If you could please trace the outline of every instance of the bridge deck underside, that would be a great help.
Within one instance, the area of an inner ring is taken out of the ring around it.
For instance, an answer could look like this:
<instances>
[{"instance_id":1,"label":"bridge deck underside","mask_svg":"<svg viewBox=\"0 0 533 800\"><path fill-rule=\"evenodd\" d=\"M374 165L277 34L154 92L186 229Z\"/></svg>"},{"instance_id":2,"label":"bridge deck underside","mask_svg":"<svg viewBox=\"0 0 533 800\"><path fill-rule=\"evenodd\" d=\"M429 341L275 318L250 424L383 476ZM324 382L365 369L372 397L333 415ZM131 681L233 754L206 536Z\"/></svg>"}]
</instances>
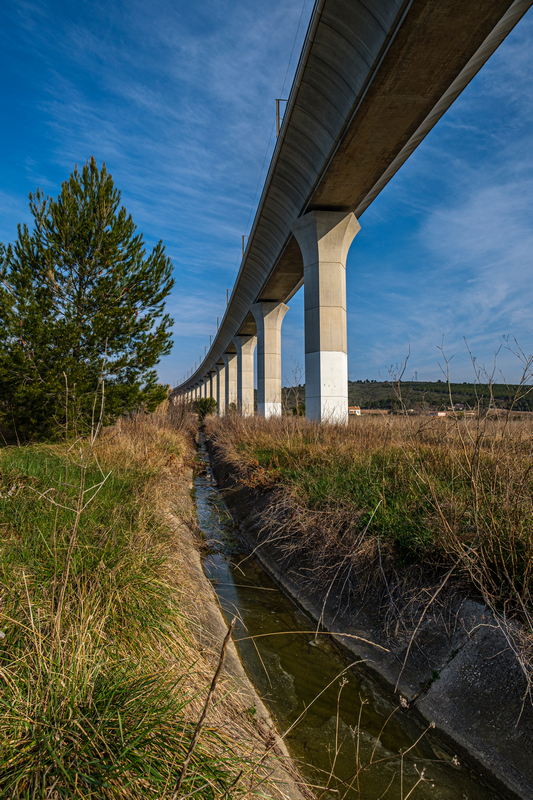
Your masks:
<instances>
[{"instance_id":1,"label":"bridge deck underside","mask_svg":"<svg viewBox=\"0 0 533 800\"><path fill-rule=\"evenodd\" d=\"M301 214L318 209L354 211L359 216L436 122L532 3L507 0L355 0L323 0L316 8L288 104L283 125L233 294L219 331L205 361L186 386L203 376L222 356L236 333L255 333L255 323L249 310L257 300L287 302L303 283L303 265L300 250L291 232L291 225Z\"/></svg>"}]
</instances>

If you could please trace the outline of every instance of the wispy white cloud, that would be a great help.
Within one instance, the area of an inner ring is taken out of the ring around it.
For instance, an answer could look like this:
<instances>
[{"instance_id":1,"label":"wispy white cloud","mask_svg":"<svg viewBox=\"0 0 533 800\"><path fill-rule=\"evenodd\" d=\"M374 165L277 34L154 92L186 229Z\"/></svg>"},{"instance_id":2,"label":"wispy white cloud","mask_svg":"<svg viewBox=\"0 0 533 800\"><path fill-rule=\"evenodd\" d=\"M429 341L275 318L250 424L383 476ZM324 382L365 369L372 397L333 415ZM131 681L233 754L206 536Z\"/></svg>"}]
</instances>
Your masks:
<instances>
[{"instance_id":1,"label":"wispy white cloud","mask_svg":"<svg viewBox=\"0 0 533 800\"><path fill-rule=\"evenodd\" d=\"M304 0L276 0L264 5L242 0L202 0L188 4L164 0L119 0L111 4L96 0L64 5L57 0L18 0L0 10L0 57L24 101L5 82L3 99L12 123L0 136L14 166L3 181L0 201L2 237L13 238L16 222L28 219L26 193L38 185L55 194L75 163L83 163L91 154L107 162L127 208L150 245L162 237L174 263L177 283L168 308L175 317L176 347L160 371L165 381L185 372L207 343L224 308L226 290L240 260L240 237L245 231L274 118L274 99L279 96ZM533 17L531 11L363 217L363 230L353 246L348 270L350 375L374 377L405 356L409 343L419 369L439 378L437 358L442 335L463 372L470 371L463 335L471 342L479 358L489 361L503 334L515 332L521 341L530 336L533 170L533 71L530 64ZM293 360L303 362L302 293L294 298L283 325L284 373L291 374ZM307 0L290 73L295 65L313 1Z\"/></svg>"},{"instance_id":2,"label":"wispy white cloud","mask_svg":"<svg viewBox=\"0 0 533 800\"><path fill-rule=\"evenodd\" d=\"M349 286L363 301L354 300L350 315L351 341L351 371L365 377L403 358L411 347L411 362L418 371L437 379L439 349L443 337L458 380L469 380L473 374L465 337L480 361L490 364L505 335L515 335L525 348L533 350L533 328L531 324L533 248L533 71L531 67L531 40L533 36L533 17L531 11L506 41L363 217L364 236L358 249L357 239L350 257ZM506 348L499 353L501 366L519 378L520 365Z\"/></svg>"}]
</instances>

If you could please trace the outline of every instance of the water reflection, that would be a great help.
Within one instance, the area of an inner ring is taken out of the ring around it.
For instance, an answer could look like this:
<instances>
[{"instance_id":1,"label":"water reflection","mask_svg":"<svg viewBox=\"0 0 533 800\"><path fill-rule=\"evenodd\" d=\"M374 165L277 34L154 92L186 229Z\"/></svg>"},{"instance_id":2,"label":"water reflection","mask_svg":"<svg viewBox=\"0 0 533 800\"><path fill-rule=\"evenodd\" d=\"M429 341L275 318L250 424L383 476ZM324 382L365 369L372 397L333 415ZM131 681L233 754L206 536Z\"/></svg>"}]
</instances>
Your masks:
<instances>
[{"instance_id":1,"label":"water reflection","mask_svg":"<svg viewBox=\"0 0 533 800\"><path fill-rule=\"evenodd\" d=\"M245 553L208 467L206 473L195 480L195 490L199 524L205 535L210 553L205 559L204 568L215 589L227 618L237 617L235 636L247 671L276 721L293 756L299 760L305 777L315 788L315 793L326 800L388 797L392 800L428 800L486 800L502 796L484 784L480 776L461 766L439 761L430 734L419 737L423 733L408 715L399 710L394 702L356 669L349 669L349 661L327 637L314 634L315 626L276 586L253 558ZM201 446L200 455L208 463L207 455Z\"/></svg>"}]
</instances>

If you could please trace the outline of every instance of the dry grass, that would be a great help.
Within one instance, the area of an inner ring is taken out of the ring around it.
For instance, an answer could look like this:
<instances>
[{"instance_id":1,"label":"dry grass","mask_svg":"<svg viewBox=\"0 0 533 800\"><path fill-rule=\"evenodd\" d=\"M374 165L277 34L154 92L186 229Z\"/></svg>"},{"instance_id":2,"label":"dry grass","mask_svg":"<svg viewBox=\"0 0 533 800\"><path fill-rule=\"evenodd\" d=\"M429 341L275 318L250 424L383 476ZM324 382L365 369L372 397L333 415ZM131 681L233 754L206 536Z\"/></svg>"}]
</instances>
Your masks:
<instances>
[{"instance_id":1,"label":"dry grass","mask_svg":"<svg viewBox=\"0 0 533 800\"><path fill-rule=\"evenodd\" d=\"M170 798L201 712L213 673L213 660L201 651L193 633L199 622L188 598L193 594L183 567L176 530L164 522L163 513L184 481L180 476L188 453L190 420L178 410L166 409L155 415L138 415L102 432L98 438L71 443L69 447L49 446L4 449L0 454L1 567L0 602L0 680L2 687L0 718L0 796L14 800L74 798ZM180 796L193 792L198 798L235 797L251 792L262 780L257 769L265 748L236 698L229 695L230 685L223 680L217 688L213 705L191 758Z\"/></svg>"},{"instance_id":2,"label":"dry grass","mask_svg":"<svg viewBox=\"0 0 533 800\"><path fill-rule=\"evenodd\" d=\"M422 607L420 597L429 597L428 587L439 585L446 573L454 569L439 602L459 591L482 600L495 612L527 675L531 675L533 636L531 577L533 558L533 422L520 418L488 416L462 420L460 416L443 418L390 416L352 418L348 426L315 424L299 418L207 418L207 431L219 452L249 487L276 493L267 525L289 556L298 553L314 561L308 577L325 587L335 578L347 593L363 594L379 584L387 599L389 622L397 623L398 615L412 610L414 620Z\"/></svg>"}]
</instances>

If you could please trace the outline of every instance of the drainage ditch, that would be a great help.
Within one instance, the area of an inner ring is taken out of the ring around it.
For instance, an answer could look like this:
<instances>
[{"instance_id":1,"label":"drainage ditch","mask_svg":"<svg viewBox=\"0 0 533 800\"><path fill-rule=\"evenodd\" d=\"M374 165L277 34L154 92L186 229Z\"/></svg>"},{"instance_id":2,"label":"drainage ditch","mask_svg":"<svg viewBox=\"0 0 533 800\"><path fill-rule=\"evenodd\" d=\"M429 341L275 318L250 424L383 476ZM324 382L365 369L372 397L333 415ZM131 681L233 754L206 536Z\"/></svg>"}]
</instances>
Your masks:
<instances>
[{"instance_id":1,"label":"drainage ditch","mask_svg":"<svg viewBox=\"0 0 533 800\"><path fill-rule=\"evenodd\" d=\"M207 470L195 479L195 496L199 525L204 534L208 551L204 561L204 569L213 586L227 620L236 617L235 639L245 669L284 737L285 743L316 796L325 800L376 798L395 800L497 800L503 796L484 781L483 775L453 759L453 753L446 752L431 730L425 732L411 716L397 707L397 701L369 680L325 634L315 634L316 625L287 598L246 549L216 486L202 438L199 445L199 454Z\"/></svg>"}]
</instances>

